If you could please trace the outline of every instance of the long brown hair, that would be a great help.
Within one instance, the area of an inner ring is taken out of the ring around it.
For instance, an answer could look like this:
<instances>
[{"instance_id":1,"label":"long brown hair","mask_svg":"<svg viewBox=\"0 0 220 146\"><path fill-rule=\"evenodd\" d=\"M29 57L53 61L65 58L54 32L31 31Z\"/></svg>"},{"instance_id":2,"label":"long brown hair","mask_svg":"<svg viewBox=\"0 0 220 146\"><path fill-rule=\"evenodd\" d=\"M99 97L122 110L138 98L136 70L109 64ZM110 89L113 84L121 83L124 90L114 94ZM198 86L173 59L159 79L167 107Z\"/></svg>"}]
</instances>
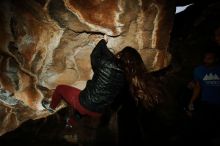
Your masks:
<instances>
[{"instance_id":1,"label":"long brown hair","mask_svg":"<svg viewBox=\"0 0 220 146\"><path fill-rule=\"evenodd\" d=\"M136 102L142 104L145 108L150 109L159 103L161 96L161 92L158 85L157 81L149 74L141 57L139 53L134 48L130 47L125 47L123 50L116 54L123 69L124 69L126 78L129 84L129 88L133 97L134 97Z\"/></svg>"}]
</instances>

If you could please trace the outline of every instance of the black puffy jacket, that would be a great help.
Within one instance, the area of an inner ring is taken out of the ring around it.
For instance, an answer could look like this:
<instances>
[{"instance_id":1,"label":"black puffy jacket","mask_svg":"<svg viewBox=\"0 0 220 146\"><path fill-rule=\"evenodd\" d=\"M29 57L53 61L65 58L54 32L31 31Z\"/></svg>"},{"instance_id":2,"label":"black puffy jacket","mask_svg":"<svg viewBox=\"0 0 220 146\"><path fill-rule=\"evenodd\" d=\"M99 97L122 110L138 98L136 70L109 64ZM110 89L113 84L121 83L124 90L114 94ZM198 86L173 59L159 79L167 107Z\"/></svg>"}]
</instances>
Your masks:
<instances>
[{"instance_id":1,"label":"black puffy jacket","mask_svg":"<svg viewBox=\"0 0 220 146\"><path fill-rule=\"evenodd\" d=\"M123 71L119 65L115 56L112 52L110 52L106 45L106 41L102 39L96 46L92 52L90 56L91 58L91 63L94 74L91 80L88 80L85 89L81 91L80 96L80 102L83 106L91 111L96 112L103 112L106 108L108 106L113 102L115 98L122 89L125 83L125 79Z\"/></svg>"}]
</instances>

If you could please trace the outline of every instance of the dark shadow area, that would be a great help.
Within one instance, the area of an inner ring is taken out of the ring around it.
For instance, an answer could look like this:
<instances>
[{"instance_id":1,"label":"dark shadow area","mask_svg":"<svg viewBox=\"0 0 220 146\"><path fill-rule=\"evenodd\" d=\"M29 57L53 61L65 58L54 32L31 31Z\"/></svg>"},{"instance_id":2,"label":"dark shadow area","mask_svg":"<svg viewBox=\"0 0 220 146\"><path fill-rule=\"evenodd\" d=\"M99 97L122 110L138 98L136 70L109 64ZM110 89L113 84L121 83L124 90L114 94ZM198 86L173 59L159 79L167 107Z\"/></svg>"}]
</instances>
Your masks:
<instances>
[{"instance_id":1,"label":"dark shadow area","mask_svg":"<svg viewBox=\"0 0 220 146\"><path fill-rule=\"evenodd\" d=\"M41 146L52 145L56 146L61 145L66 146L73 145L69 143L63 138L63 134L65 133L65 125L64 116L61 115L66 115L67 109L65 109L60 111L56 114L49 117L37 120L30 120L24 123L18 128L13 131L7 133L0 137L0 143L4 145L27 145L36 146L43 145Z\"/></svg>"}]
</instances>

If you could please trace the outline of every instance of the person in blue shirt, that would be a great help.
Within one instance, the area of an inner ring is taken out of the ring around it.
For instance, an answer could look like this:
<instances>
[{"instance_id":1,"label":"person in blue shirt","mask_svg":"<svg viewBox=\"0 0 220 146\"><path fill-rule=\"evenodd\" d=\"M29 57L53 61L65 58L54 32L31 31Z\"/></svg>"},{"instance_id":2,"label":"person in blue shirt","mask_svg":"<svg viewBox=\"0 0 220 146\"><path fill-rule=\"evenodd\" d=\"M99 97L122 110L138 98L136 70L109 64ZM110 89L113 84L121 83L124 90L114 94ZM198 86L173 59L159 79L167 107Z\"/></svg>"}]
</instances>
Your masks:
<instances>
[{"instance_id":1,"label":"person in blue shirt","mask_svg":"<svg viewBox=\"0 0 220 146\"><path fill-rule=\"evenodd\" d=\"M197 67L194 71L194 76L195 84L194 93L191 99L190 105L191 107L193 103L200 93L201 91L201 100L209 104L220 104L220 68L219 64L216 64L217 61L216 54L210 51L206 53L204 57L204 64Z\"/></svg>"},{"instance_id":2,"label":"person in blue shirt","mask_svg":"<svg viewBox=\"0 0 220 146\"><path fill-rule=\"evenodd\" d=\"M218 62L218 53L214 50L207 50L204 55L203 60L203 64L198 66L194 70L194 83L193 93L188 106L189 111L193 111L195 102L197 103L193 116L195 124L194 126L196 133L200 140L199 139L200 142L202 138L202 143L207 142L206 144L210 144L212 139L218 135L219 137L220 125L220 66Z\"/></svg>"}]
</instances>

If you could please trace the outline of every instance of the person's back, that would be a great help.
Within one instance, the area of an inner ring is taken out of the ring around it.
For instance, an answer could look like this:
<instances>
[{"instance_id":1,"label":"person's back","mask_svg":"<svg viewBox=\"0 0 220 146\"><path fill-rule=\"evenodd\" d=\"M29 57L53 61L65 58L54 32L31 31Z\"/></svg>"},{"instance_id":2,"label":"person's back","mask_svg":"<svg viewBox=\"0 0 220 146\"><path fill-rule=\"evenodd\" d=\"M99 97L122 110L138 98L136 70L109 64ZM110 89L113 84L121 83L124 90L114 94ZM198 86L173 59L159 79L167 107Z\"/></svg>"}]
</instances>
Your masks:
<instances>
[{"instance_id":1,"label":"person's back","mask_svg":"<svg viewBox=\"0 0 220 146\"><path fill-rule=\"evenodd\" d=\"M102 111L106 109L106 106L109 106L115 99L120 90L123 88L125 80L123 71L118 63L117 59L112 52L110 52L106 45L106 44L105 40L101 40L94 49L91 55L91 62L94 73L92 79L88 81L85 89L81 91L80 96L80 103L87 108L92 111L97 112L104 112Z\"/></svg>"}]
</instances>

